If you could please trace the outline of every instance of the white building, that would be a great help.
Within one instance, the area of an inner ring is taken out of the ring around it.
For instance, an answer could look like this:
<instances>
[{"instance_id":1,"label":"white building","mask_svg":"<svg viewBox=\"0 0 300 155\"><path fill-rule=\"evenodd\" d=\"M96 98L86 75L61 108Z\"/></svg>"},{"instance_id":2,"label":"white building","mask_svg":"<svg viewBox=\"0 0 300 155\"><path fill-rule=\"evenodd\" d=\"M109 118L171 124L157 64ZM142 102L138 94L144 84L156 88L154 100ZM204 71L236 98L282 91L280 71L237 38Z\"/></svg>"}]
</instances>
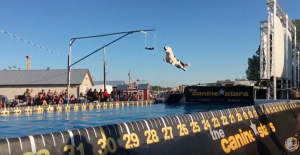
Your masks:
<instances>
[{"instance_id":1,"label":"white building","mask_svg":"<svg viewBox=\"0 0 300 155\"><path fill-rule=\"evenodd\" d=\"M8 97L9 98L18 98L18 96L22 96L27 89L32 89L36 95L44 89L47 93L49 88L53 93L55 90L59 93L67 89L67 69L48 69L46 70L0 70L0 94ZM71 87L68 93L78 96L80 92L85 92L86 88L94 85L90 73L88 69L71 69L71 82L70 80Z\"/></svg>"}]
</instances>

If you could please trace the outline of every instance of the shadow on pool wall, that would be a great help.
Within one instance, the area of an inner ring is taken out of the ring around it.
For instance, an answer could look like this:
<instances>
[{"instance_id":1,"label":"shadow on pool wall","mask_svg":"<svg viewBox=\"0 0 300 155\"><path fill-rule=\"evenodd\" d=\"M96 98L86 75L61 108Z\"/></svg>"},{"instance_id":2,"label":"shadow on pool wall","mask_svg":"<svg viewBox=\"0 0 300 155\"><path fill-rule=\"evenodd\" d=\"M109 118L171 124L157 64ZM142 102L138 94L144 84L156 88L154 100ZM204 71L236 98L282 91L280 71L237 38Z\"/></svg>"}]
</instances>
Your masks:
<instances>
[{"instance_id":1,"label":"shadow on pool wall","mask_svg":"<svg viewBox=\"0 0 300 155\"><path fill-rule=\"evenodd\" d=\"M54 133L6 139L0 140L0 155L100 155L163 155L196 155L200 154L209 155L234 154L239 155L244 154L259 155L300 154L300 151L290 152L285 148L285 140L290 137L293 137L296 127L296 117L300 111L300 100L293 100L291 101L270 103L252 106L226 109L189 114L163 117L98 127L93 127L77 130L72 130Z\"/></svg>"}]
</instances>

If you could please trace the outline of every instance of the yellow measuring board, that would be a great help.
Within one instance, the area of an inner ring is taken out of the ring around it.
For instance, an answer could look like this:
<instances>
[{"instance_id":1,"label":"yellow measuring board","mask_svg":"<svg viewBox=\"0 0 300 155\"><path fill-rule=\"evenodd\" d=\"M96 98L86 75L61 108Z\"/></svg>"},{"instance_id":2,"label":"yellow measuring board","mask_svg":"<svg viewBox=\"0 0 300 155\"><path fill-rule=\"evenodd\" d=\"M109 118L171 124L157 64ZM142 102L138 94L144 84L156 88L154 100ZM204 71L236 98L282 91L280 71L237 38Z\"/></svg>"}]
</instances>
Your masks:
<instances>
[{"instance_id":1,"label":"yellow measuring board","mask_svg":"<svg viewBox=\"0 0 300 155\"><path fill-rule=\"evenodd\" d=\"M103 109L110 108L117 108L121 106L123 107L125 106L142 105L146 103L147 104L148 103L152 104L154 103L153 99L148 101L123 101L111 102L91 103L79 103L71 104L65 105L67 104L59 105L50 105L42 106L44 105L37 106L17 107L6 108L0 109L0 115L20 114L24 113L29 114L31 114L35 112L38 113L50 113L56 111L56 112L69 111L73 110L76 111L81 110L83 111L103 108Z\"/></svg>"}]
</instances>

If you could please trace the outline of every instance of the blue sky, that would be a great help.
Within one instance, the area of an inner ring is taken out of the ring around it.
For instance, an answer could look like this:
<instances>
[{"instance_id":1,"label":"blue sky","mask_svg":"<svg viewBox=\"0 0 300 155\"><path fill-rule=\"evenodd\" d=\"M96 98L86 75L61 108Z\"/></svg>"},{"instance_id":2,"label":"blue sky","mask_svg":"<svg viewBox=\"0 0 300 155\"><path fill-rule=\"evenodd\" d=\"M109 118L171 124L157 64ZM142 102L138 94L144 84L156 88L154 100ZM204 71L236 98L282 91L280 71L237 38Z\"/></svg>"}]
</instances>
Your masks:
<instances>
[{"instance_id":1,"label":"blue sky","mask_svg":"<svg viewBox=\"0 0 300 155\"><path fill-rule=\"evenodd\" d=\"M244 76L247 65L247 58L252 56L258 47L260 37L259 22L267 19L266 6L266 0L232 0L228 1L220 0L208 1L184 0L167 0L143 1L139 0L91 1L68 0L60 1L56 0L50 1L26 0L27 1L2 0L0 14L0 29L57 52L67 55L69 39L73 37L101 34L123 31L145 29L158 29L154 32L147 33L147 45L154 45L153 36L156 35L156 51L145 51L145 34L137 33L129 36L113 44L106 49L108 66L108 80L128 80L127 72L131 69L133 79L147 80L153 85L172 86L182 84L189 84L201 82L213 82L217 80L240 78ZM26 55L32 55L31 69L45 69L49 67L53 69L67 68L67 58L35 47L1 33L0 34L0 52L2 56L0 63L1 69L11 66L16 66L26 70ZM79 59L120 36L111 36L95 39L77 40L72 47L72 56ZM85 60L91 62L81 62L75 65L74 68L88 68L97 80L102 80L103 57L102 52L99 52ZM178 59L192 64L185 72L162 61L165 56L163 46L170 46ZM294 0L281 0L280 3L292 19L299 18L300 10L300 1Z\"/></svg>"}]
</instances>

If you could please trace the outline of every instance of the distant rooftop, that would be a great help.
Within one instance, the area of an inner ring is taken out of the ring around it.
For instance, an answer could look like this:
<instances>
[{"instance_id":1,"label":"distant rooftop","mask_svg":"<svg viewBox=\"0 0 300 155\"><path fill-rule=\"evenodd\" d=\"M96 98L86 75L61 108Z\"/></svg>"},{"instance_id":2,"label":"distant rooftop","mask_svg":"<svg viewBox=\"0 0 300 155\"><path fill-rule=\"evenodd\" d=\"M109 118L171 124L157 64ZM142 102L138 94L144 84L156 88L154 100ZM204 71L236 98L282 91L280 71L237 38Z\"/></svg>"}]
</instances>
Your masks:
<instances>
[{"instance_id":1,"label":"distant rooftop","mask_svg":"<svg viewBox=\"0 0 300 155\"><path fill-rule=\"evenodd\" d=\"M0 70L0 85L4 86L15 85L15 86L20 85L58 85L67 84L67 73L68 75L67 69L51 69L47 70ZM87 73L91 79L91 77L90 73L88 69L72 69L71 72L71 79L70 83L74 85L81 85Z\"/></svg>"}]
</instances>

